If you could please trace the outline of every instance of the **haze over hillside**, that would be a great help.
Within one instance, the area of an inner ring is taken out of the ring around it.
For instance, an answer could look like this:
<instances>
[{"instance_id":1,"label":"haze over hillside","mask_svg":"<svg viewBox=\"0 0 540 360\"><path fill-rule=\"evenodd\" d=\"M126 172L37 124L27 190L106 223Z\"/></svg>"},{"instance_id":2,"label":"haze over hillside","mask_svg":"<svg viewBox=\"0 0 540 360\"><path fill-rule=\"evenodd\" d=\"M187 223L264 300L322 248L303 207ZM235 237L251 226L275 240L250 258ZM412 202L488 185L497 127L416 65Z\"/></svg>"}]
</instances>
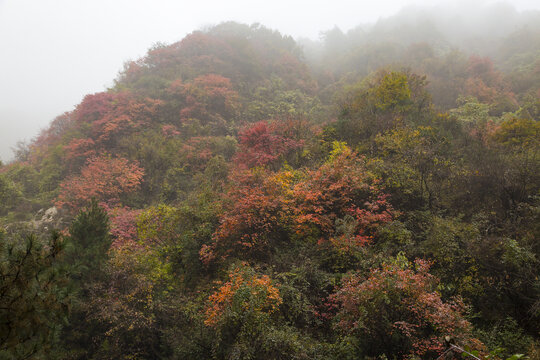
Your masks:
<instances>
[{"instance_id":1,"label":"haze over hillside","mask_svg":"<svg viewBox=\"0 0 540 360\"><path fill-rule=\"evenodd\" d=\"M366 42L360 34L368 33L371 41L381 41L407 28L406 35L414 37L406 41L445 40L447 46L459 46L467 50L488 51L487 44L520 28L538 26L537 14L528 11L540 8L536 0L516 0L507 5L493 4L497 1L463 2L459 5L445 5L440 1L410 1L422 5L400 11L404 1L386 0L368 4L350 0L333 2L330 8L326 2L300 1L278 1L253 3L245 1L217 2L202 1L188 6L172 1L94 1L90 2L66 1L47 2L28 0L5 0L0 3L0 45L4 54L0 59L0 122L2 129L0 136L0 158L6 160L12 157L11 149L18 140L30 140L56 116L73 108L86 94L100 91L112 85L112 80L127 60L140 57L155 42L171 43L178 40L194 29L228 20L235 20L247 23L258 22L292 36L316 41L320 34L336 26L351 35L353 45L360 46ZM307 56L315 59L319 51L304 40Z\"/></svg>"},{"instance_id":2,"label":"haze over hillside","mask_svg":"<svg viewBox=\"0 0 540 360\"><path fill-rule=\"evenodd\" d=\"M46 40L37 47L21 47L23 73L13 71L8 78L21 80L2 95L28 94L23 103L29 117L35 109L54 109L65 98L78 104L63 108L30 143L18 147L14 161L0 164L0 359L105 360L111 359L230 360L459 359L506 360L540 358L540 11L517 11L505 4L481 7L412 7L370 24L331 27L312 40L299 30L233 21L189 29L184 37L150 46L143 55L126 62L118 74L104 80L108 88L86 94L61 90L59 76L40 68L39 55L48 55L49 66L65 56L73 67L60 65L75 86L85 78L96 76L125 42L116 39L118 49L91 51L89 43L102 44L111 34L103 27L76 42L54 48L59 56L51 57ZM98 21L88 16L96 4L71 2L63 4L83 14L87 25ZM151 6L142 18L156 22L161 19ZM146 23L137 27L141 44L148 35ZM30 93L40 90L40 99L34 102ZM78 60L77 50L84 49L85 60ZM35 73L52 75L46 83ZM1 57L14 65L18 57ZM231 11L243 17L245 7Z\"/></svg>"}]
</instances>

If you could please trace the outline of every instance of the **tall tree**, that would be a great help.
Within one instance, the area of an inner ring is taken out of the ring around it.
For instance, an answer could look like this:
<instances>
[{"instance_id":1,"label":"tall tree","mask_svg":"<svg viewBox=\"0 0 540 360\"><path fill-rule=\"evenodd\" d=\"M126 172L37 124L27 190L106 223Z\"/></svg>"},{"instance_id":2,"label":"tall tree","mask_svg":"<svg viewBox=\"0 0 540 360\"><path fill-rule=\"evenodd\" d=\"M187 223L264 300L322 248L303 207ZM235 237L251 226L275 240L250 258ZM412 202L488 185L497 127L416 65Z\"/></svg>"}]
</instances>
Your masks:
<instances>
[{"instance_id":1,"label":"tall tree","mask_svg":"<svg viewBox=\"0 0 540 360\"><path fill-rule=\"evenodd\" d=\"M69 325L65 329L63 339L69 352L69 358L78 359L89 358L94 351L101 345L99 339L104 332L104 327L98 322L93 319L92 313L96 310L91 308L91 300L99 283L106 282L106 274L104 267L108 258L108 251L111 245L111 241L109 233L109 221L106 211L98 203L94 198L86 209L81 210L68 229L70 234L66 249L66 263L70 270L70 278L71 286L75 294L74 304L69 316Z\"/></svg>"}]
</instances>

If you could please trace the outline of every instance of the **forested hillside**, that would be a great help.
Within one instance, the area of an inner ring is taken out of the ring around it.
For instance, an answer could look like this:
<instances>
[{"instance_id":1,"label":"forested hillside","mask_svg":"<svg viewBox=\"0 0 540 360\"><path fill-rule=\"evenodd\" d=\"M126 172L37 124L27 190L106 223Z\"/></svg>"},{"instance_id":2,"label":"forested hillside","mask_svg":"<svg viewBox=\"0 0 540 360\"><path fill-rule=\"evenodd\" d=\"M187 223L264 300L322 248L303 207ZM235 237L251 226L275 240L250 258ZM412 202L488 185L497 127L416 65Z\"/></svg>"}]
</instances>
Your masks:
<instances>
[{"instance_id":1,"label":"forested hillside","mask_svg":"<svg viewBox=\"0 0 540 360\"><path fill-rule=\"evenodd\" d=\"M300 41L259 25L225 23L190 34L177 43L153 46L143 58L127 63L109 90L87 95L75 109L60 115L27 146L18 148L15 161L0 166L0 359L438 359L446 351L444 358L540 359L540 28L539 13L512 17L513 22L498 33L483 32L488 41L468 42L464 36L455 39L405 15L345 33L336 28L325 33L320 42Z\"/></svg>"}]
</instances>

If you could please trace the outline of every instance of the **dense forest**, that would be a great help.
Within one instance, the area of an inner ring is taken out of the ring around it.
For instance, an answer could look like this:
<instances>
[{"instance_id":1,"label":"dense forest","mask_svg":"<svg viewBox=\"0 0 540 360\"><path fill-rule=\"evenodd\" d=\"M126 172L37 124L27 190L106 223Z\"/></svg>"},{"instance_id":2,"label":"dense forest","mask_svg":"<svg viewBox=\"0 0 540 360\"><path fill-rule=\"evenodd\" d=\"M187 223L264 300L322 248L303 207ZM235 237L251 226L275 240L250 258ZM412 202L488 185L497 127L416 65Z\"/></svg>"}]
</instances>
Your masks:
<instances>
[{"instance_id":1,"label":"dense forest","mask_svg":"<svg viewBox=\"0 0 540 360\"><path fill-rule=\"evenodd\" d=\"M540 359L540 12L521 13L501 6L486 9L479 26L473 13L452 26L453 17L412 9L377 23L342 32L338 27L322 33L320 41L297 40L263 26L228 22L191 33L175 44L155 44L143 58L126 63L110 90L86 96L73 110L57 116L34 140L15 149L16 160L0 166L0 359Z\"/></svg>"}]
</instances>

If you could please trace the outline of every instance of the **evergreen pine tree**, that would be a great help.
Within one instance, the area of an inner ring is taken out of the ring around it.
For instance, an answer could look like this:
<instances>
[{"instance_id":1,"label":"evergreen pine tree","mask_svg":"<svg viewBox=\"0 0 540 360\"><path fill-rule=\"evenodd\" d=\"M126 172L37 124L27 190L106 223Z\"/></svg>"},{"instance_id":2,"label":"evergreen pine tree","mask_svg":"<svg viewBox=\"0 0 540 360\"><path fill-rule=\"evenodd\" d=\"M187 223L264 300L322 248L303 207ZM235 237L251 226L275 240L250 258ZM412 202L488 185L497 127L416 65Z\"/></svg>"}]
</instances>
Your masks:
<instances>
[{"instance_id":1,"label":"evergreen pine tree","mask_svg":"<svg viewBox=\"0 0 540 360\"><path fill-rule=\"evenodd\" d=\"M57 350L59 334L67 313L69 302L65 272L60 266L58 260L64 248L59 233L54 233L44 241L34 234L23 236L18 234L14 235L8 235L0 231L0 359L33 359L54 358L53 352Z\"/></svg>"},{"instance_id":2,"label":"evergreen pine tree","mask_svg":"<svg viewBox=\"0 0 540 360\"><path fill-rule=\"evenodd\" d=\"M65 328L63 339L66 349L69 349L68 358L73 359L91 358L94 351L101 341L96 340L105 332L103 325L92 317L94 310L92 306L93 290L99 282L107 281L105 267L108 257L107 253L111 244L109 232L109 220L106 212L94 198L86 209L81 210L72 223L69 229L70 234L66 249L66 262L70 270L70 284L75 294L72 310L69 317L69 326Z\"/></svg>"}]
</instances>

